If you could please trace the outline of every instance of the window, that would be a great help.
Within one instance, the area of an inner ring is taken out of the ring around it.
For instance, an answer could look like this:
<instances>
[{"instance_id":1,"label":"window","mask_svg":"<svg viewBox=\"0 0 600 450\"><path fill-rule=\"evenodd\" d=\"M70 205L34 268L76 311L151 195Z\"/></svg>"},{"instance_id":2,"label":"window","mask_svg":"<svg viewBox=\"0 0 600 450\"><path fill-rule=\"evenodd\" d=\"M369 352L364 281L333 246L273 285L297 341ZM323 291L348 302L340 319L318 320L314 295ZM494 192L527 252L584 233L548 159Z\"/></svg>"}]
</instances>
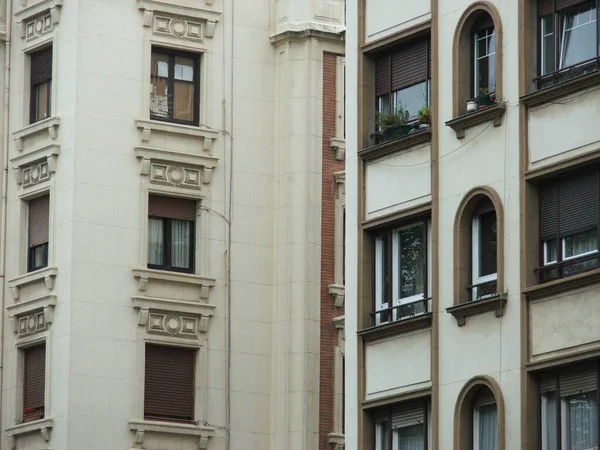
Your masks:
<instances>
[{"instance_id":1,"label":"window","mask_svg":"<svg viewBox=\"0 0 600 450\"><path fill-rule=\"evenodd\" d=\"M192 273L194 270L196 200L150 195L149 198L148 219L148 268Z\"/></svg>"},{"instance_id":2,"label":"window","mask_svg":"<svg viewBox=\"0 0 600 450\"><path fill-rule=\"evenodd\" d=\"M45 195L29 201L28 210L28 271L31 272L48 266L48 262L49 222L49 195Z\"/></svg>"},{"instance_id":3,"label":"window","mask_svg":"<svg viewBox=\"0 0 600 450\"><path fill-rule=\"evenodd\" d=\"M542 450L585 450L598 449L598 366L596 362L592 364L580 364L574 367L570 367L557 372L542 374L539 378L539 384L541 404L541 425L540 429Z\"/></svg>"},{"instance_id":4,"label":"window","mask_svg":"<svg viewBox=\"0 0 600 450\"><path fill-rule=\"evenodd\" d=\"M196 350L185 348L146 344L144 395L144 418L148 420L157 420L190 422L194 421L194 400L195 358Z\"/></svg>"},{"instance_id":5,"label":"window","mask_svg":"<svg viewBox=\"0 0 600 450\"><path fill-rule=\"evenodd\" d=\"M596 1L566 0L538 0L539 37L539 67L538 88L546 87L598 69L597 13Z\"/></svg>"},{"instance_id":6,"label":"window","mask_svg":"<svg viewBox=\"0 0 600 450\"><path fill-rule=\"evenodd\" d=\"M28 422L44 418L45 400L45 382L46 348L44 344L27 348L23 350L23 422Z\"/></svg>"},{"instance_id":7,"label":"window","mask_svg":"<svg viewBox=\"0 0 600 450\"><path fill-rule=\"evenodd\" d=\"M539 188L540 242L540 252L541 266L538 270L539 282L542 283L566 277L598 268L599 259L598 250L600 172L598 167L563 174L552 180L540 183Z\"/></svg>"},{"instance_id":8,"label":"window","mask_svg":"<svg viewBox=\"0 0 600 450\"><path fill-rule=\"evenodd\" d=\"M376 110L380 113L388 113L395 112L401 107L408 111L410 118L416 118L419 110L429 105L430 73L430 43L428 37L414 40L408 43L400 45L377 57L375 64L376 92Z\"/></svg>"},{"instance_id":9,"label":"window","mask_svg":"<svg viewBox=\"0 0 600 450\"><path fill-rule=\"evenodd\" d=\"M498 450L498 409L493 395L490 390L486 388L482 388L479 393L474 402L473 413L473 450Z\"/></svg>"},{"instance_id":10,"label":"window","mask_svg":"<svg viewBox=\"0 0 600 450\"><path fill-rule=\"evenodd\" d=\"M474 63L472 84L473 88L473 97L477 97L481 93L494 93L496 89L495 69L496 65L496 39L495 28L491 17L487 13L482 12L476 21L473 27L473 34L472 38L473 44L473 65Z\"/></svg>"},{"instance_id":11,"label":"window","mask_svg":"<svg viewBox=\"0 0 600 450\"><path fill-rule=\"evenodd\" d=\"M51 113L51 96L52 74L52 46L31 54L30 85L30 124L44 119L50 117Z\"/></svg>"},{"instance_id":12,"label":"window","mask_svg":"<svg viewBox=\"0 0 600 450\"><path fill-rule=\"evenodd\" d=\"M497 224L496 213L492 203L486 196L480 202L472 221L472 282L471 299L474 300L482 299L497 294Z\"/></svg>"},{"instance_id":13,"label":"window","mask_svg":"<svg viewBox=\"0 0 600 450\"><path fill-rule=\"evenodd\" d=\"M423 220L395 228L386 230L375 237L375 309L374 316L376 325L409 318L429 312L430 271L430 224L428 220Z\"/></svg>"},{"instance_id":14,"label":"window","mask_svg":"<svg viewBox=\"0 0 600 450\"><path fill-rule=\"evenodd\" d=\"M395 405L391 407L379 409L374 414L374 424L375 450L426 450L428 447L428 401L417 401L405 404Z\"/></svg>"},{"instance_id":15,"label":"window","mask_svg":"<svg viewBox=\"0 0 600 450\"><path fill-rule=\"evenodd\" d=\"M151 119L194 125L199 125L199 55L157 48L153 48L151 60L151 79L150 112Z\"/></svg>"}]
</instances>

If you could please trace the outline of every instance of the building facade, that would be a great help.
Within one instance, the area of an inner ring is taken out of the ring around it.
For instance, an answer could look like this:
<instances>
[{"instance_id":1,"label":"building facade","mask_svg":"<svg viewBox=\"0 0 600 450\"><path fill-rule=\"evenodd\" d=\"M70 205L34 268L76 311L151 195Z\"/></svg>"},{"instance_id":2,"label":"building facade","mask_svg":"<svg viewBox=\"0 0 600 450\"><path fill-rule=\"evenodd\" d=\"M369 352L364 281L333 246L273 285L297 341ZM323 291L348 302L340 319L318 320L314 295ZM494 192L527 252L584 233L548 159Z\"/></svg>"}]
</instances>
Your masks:
<instances>
[{"instance_id":1,"label":"building facade","mask_svg":"<svg viewBox=\"0 0 600 450\"><path fill-rule=\"evenodd\" d=\"M598 8L596 2L531 0L505 1L434 0L425 2L354 0L347 3L346 63L347 67L346 256L346 298L346 449L433 450L586 449L599 447L600 335L593 323L597 320L599 203L597 104L598 90Z\"/></svg>"},{"instance_id":2,"label":"building facade","mask_svg":"<svg viewBox=\"0 0 600 450\"><path fill-rule=\"evenodd\" d=\"M1 449L276 449L326 449L343 447L343 327L344 113L344 51L345 5L343 0L286 1L180 0L6 0L1 2L0 93L2 103L3 195L1 236L3 291Z\"/></svg>"}]
</instances>

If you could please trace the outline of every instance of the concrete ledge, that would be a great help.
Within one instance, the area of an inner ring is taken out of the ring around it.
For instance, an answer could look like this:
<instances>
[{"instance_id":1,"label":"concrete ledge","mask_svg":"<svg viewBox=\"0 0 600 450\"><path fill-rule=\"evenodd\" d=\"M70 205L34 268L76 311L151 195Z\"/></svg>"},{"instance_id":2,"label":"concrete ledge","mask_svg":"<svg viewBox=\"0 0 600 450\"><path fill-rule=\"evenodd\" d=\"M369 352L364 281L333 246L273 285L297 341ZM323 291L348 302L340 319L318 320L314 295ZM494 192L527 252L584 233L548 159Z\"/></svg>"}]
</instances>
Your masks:
<instances>
[{"instance_id":1,"label":"concrete ledge","mask_svg":"<svg viewBox=\"0 0 600 450\"><path fill-rule=\"evenodd\" d=\"M363 149L358 152L358 155L366 161L370 161L397 153L431 141L431 129L430 128L417 131L400 138Z\"/></svg>"},{"instance_id":2,"label":"concrete ledge","mask_svg":"<svg viewBox=\"0 0 600 450\"><path fill-rule=\"evenodd\" d=\"M464 138L466 129L470 128L489 121L493 121L494 126L498 128L502 123L503 116L506 110L506 103L499 102L486 108L465 114L446 122L446 125L452 128L455 132L458 139Z\"/></svg>"},{"instance_id":3,"label":"concrete ledge","mask_svg":"<svg viewBox=\"0 0 600 450\"><path fill-rule=\"evenodd\" d=\"M17 438L25 434L40 433L42 438L45 442L49 442L50 438L50 431L53 426L53 419L49 418L46 418L34 421L22 423L5 429L6 435L11 449L16 449L16 442Z\"/></svg>"},{"instance_id":4,"label":"concrete ledge","mask_svg":"<svg viewBox=\"0 0 600 450\"><path fill-rule=\"evenodd\" d=\"M562 82L555 85L532 92L520 97L520 102L530 107L533 107L557 100L561 98L596 85L600 84L600 71L596 71L591 73L580 76L567 81Z\"/></svg>"},{"instance_id":5,"label":"concrete ledge","mask_svg":"<svg viewBox=\"0 0 600 450\"><path fill-rule=\"evenodd\" d=\"M214 436L215 430L213 427L209 427L190 424L186 424L171 422L166 422L142 420L135 420L129 420L129 430L136 432L135 440L135 444L143 445L146 432L167 434L183 436L198 437L198 449L207 449L208 445L208 439Z\"/></svg>"},{"instance_id":6,"label":"concrete ledge","mask_svg":"<svg viewBox=\"0 0 600 450\"><path fill-rule=\"evenodd\" d=\"M482 314L491 311L495 311L497 317L503 316L505 307L507 300L507 294L498 294L490 298L465 302L446 309L446 312L451 314L456 318L458 326L464 326L466 322L466 317Z\"/></svg>"},{"instance_id":7,"label":"concrete ledge","mask_svg":"<svg viewBox=\"0 0 600 450\"><path fill-rule=\"evenodd\" d=\"M427 313L409 319L401 320L387 324L368 328L358 331L357 334L362 337L364 341L372 341L412 331L431 327L432 317L432 313Z\"/></svg>"}]
</instances>

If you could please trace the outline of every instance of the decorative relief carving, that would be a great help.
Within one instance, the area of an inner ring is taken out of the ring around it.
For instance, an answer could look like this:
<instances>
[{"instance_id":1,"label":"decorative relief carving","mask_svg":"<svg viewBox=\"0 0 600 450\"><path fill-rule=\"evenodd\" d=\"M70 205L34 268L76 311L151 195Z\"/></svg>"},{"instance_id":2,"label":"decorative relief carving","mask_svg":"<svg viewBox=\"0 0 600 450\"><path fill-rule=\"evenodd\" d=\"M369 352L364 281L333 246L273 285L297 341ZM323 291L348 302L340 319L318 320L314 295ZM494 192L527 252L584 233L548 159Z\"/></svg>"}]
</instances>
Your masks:
<instances>
[{"instance_id":1,"label":"decorative relief carving","mask_svg":"<svg viewBox=\"0 0 600 450\"><path fill-rule=\"evenodd\" d=\"M47 330L47 323L43 311L39 311L29 315L18 318L18 328L17 333L19 337L22 337L45 331Z\"/></svg>"},{"instance_id":2,"label":"decorative relief carving","mask_svg":"<svg viewBox=\"0 0 600 450\"><path fill-rule=\"evenodd\" d=\"M25 23L24 30L24 38L29 41L39 38L53 31L54 27L54 22L53 24L51 13L47 13Z\"/></svg>"},{"instance_id":3,"label":"decorative relief carving","mask_svg":"<svg viewBox=\"0 0 600 450\"><path fill-rule=\"evenodd\" d=\"M31 187L44 182L50 180L50 173L49 167L48 160L45 160L26 167L22 168L22 178L21 180L23 188ZM17 182L20 184L18 179Z\"/></svg>"},{"instance_id":4,"label":"decorative relief carving","mask_svg":"<svg viewBox=\"0 0 600 450\"><path fill-rule=\"evenodd\" d=\"M169 35L174 37L199 41L203 41L203 26L200 22L185 18L179 17L171 17L163 15L154 15L153 26L153 32L157 34ZM207 37L212 37L212 35L207 35Z\"/></svg>"},{"instance_id":5,"label":"decorative relief carving","mask_svg":"<svg viewBox=\"0 0 600 450\"><path fill-rule=\"evenodd\" d=\"M194 168L177 165L172 165L164 163L151 162L150 167L150 182L160 184L164 184L176 186L180 186L195 189L201 189L201 172L199 168Z\"/></svg>"},{"instance_id":6,"label":"decorative relief carving","mask_svg":"<svg viewBox=\"0 0 600 450\"><path fill-rule=\"evenodd\" d=\"M199 331L199 321L197 317L182 316L176 314L157 312L149 312L148 328L148 332L153 333L166 334L174 336L196 338Z\"/></svg>"}]
</instances>

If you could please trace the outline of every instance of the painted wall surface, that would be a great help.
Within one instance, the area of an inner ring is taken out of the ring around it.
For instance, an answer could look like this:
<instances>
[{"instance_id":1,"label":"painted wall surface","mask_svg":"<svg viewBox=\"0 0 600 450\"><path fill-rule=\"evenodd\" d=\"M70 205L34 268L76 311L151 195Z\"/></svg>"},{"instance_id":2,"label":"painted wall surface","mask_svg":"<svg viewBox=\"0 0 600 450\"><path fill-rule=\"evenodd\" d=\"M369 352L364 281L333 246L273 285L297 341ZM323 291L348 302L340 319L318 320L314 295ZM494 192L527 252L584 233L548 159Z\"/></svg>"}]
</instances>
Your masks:
<instances>
[{"instance_id":1,"label":"painted wall surface","mask_svg":"<svg viewBox=\"0 0 600 450\"><path fill-rule=\"evenodd\" d=\"M369 163L366 167L365 183L366 187L366 219L370 219L412 207L421 204L426 203L431 200L431 168L429 160L430 146L424 145Z\"/></svg>"},{"instance_id":2,"label":"painted wall surface","mask_svg":"<svg viewBox=\"0 0 600 450\"><path fill-rule=\"evenodd\" d=\"M365 369L366 377L366 400L384 397L412 390L429 387L431 378L430 366L431 356L430 350L431 346L431 334L429 330L425 330L409 334L405 334L381 341L367 344L365 349L366 355L366 365Z\"/></svg>"},{"instance_id":3,"label":"painted wall surface","mask_svg":"<svg viewBox=\"0 0 600 450\"><path fill-rule=\"evenodd\" d=\"M424 22L431 19L430 1L418 1L417 2L406 0L397 1L391 0L366 0L366 42L382 38Z\"/></svg>"}]
</instances>

